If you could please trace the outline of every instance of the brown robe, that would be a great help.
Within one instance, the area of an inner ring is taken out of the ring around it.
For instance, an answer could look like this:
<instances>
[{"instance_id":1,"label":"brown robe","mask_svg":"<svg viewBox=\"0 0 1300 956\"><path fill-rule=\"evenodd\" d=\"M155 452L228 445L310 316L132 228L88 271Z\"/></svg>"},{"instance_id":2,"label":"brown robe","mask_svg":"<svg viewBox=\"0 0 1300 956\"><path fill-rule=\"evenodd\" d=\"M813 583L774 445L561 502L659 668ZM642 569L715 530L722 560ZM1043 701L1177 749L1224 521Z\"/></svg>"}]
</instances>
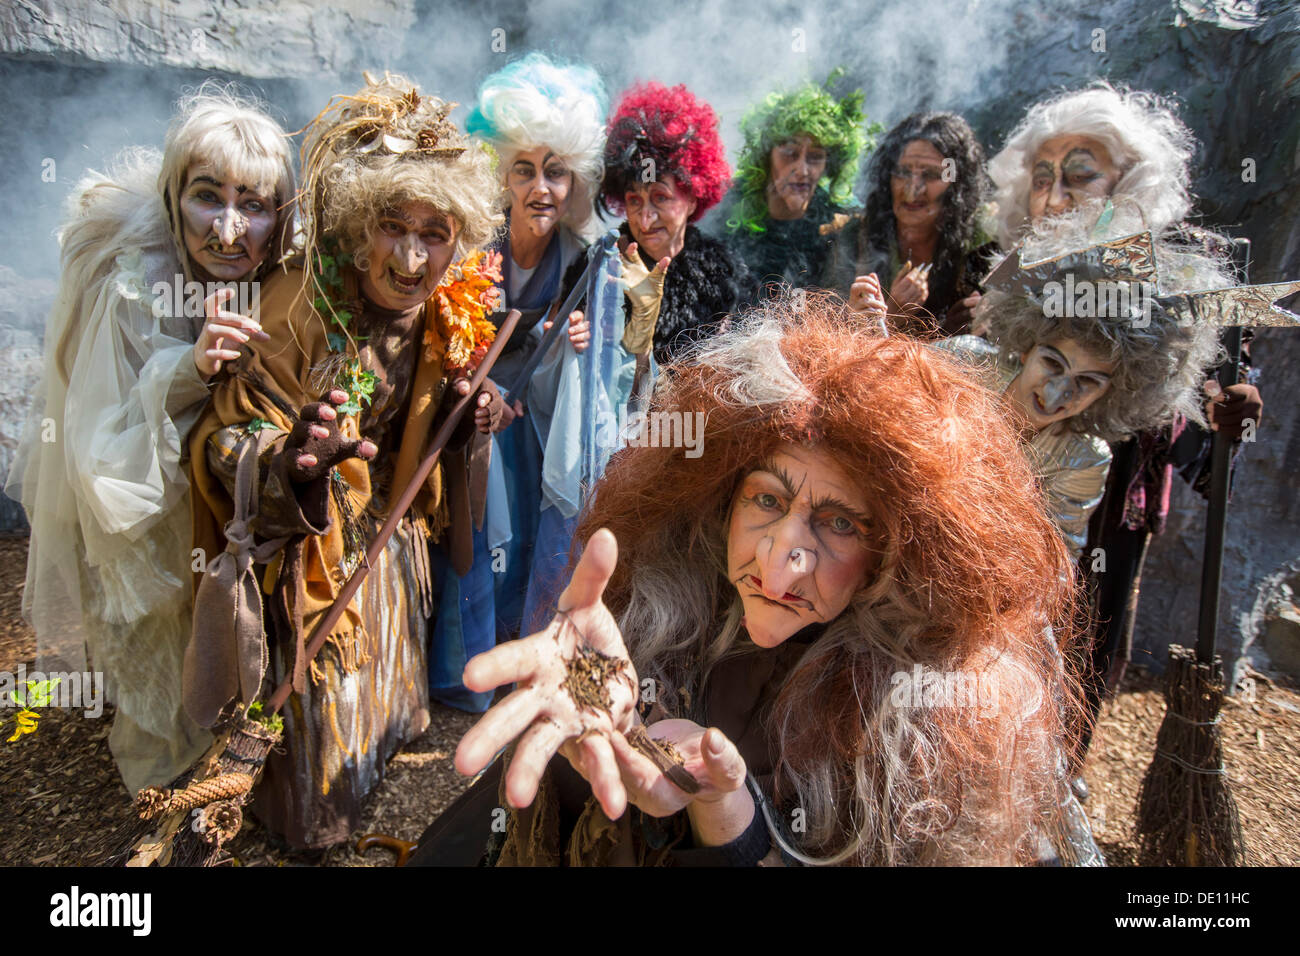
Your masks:
<instances>
[{"instance_id":1,"label":"brown robe","mask_svg":"<svg viewBox=\"0 0 1300 956\"><path fill-rule=\"evenodd\" d=\"M271 341L254 344L216 385L211 406L190 435L195 545L211 558L227 547L222 531L233 512L234 452L256 418L279 434L260 433L259 506L248 524L259 542L286 536L289 542L259 570L269 612L265 618L271 657L262 694L290 674L296 687L286 706L283 752L273 753L255 796L254 811L273 830L298 847L322 847L345 840L360 821L360 801L381 778L385 759L428 724L426 644L432 590L428 575L428 536L439 536L448 522L441 467L437 468L310 668L304 660L304 642L358 562L387 514L389 495L407 484L430 440L446 383L443 367L445 332L430 302L407 332L410 342L374 340L361 351L362 364L383 376L361 418L340 415L342 435L375 439L382 452L371 462L356 458L342 462L322 485L326 523L304 509L287 474L283 445L300 409L328 394L338 369L332 367L326 325L313 311L300 268L275 273L261 288L261 322ZM191 665L187 658L186 701L211 708L215 701L203 699L206 685L225 685L204 666L222 667L229 656L206 651L231 638L220 622L196 621Z\"/></svg>"}]
</instances>

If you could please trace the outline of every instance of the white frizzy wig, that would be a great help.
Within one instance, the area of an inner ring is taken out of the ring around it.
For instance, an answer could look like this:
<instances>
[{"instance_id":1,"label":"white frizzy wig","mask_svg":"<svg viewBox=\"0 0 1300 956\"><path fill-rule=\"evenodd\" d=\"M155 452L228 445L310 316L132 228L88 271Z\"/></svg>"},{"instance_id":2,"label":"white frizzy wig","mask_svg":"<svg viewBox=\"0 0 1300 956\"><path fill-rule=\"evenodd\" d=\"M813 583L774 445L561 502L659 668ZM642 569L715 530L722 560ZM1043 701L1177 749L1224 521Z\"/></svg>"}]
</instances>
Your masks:
<instances>
[{"instance_id":1,"label":"white frizzy wig","mask_svg":"<svg viewBox=\"0 0 1300 956\"><path fill-rule=\"evenodd\" d=\"M1011 248L1028 227L1028 204L1034 157L1044 142L1065 135L1089 136L1104 144L1122 174L1111 195L1117 202L1126 199L1140 208L1147 227L1157 234L1184 218L1190 210L1189 165L1196 142L1169 102L1152 93L1118 90L1103 82L1087 89L1063 94L1032 106L1003 148L990 162L988 171L995 185L998 243L1005 249Z\"/></svg>"},{"instance_id":2,"label":"white frizzy wig","mask_svg":"<svg viewBox=\"0 0 1300 956\"><path fill-rule=\"evenodd\" d=\"M480 88L476 104L466 122L466 131L490 143L500 156L499 169L504 176L520 152L546 146L568 165L574 175L574 189L564 222L579 233L590 222L594 211L593 201L603 177L603 157L608 99L603 82L593 69L584 65L555 63L543 54L534 52L486 77Z\"/></svg>"},{"instance_id":3,"label":"white frizzy wig","mask_svg":"<svg viewBox=\"0 0 1300 956\"><path fill-rule=\"evenodd\" d=\"M167 133L158 184L179 255L188 279L192 270L184 244L179 198L185 187L188 170L196 163L210 163L222 177L232 179L274 198L278 220L266 258L256 273L263 277L286 255L293 232L293 203L296 193L292 148L285 132L268 115L260 102L238 92L236 87L209 80L179 100L177 111Z\"/></svg>"}]
</instances>

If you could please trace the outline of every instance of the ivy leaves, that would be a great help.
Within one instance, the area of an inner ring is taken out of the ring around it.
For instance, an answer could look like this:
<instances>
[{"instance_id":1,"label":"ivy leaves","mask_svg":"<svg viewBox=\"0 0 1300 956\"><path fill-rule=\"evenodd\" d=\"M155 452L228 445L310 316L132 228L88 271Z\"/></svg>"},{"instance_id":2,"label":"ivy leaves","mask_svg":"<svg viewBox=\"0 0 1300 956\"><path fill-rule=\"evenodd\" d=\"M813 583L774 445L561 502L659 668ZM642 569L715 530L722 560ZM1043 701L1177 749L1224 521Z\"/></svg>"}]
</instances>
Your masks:
<instances>
[{"instance_id":1,"label":"ivy leaves","mask_svg":"<svg viewBox=\"0 0 1300 956\"><path fill-rule=\"evenodd\" d=\"M339 412L351 415L357 415L361 412L363 405L369 405L377 382L376 373L362 368L358 358L350 358L336 377L335 387L345 390L349 397L344 404L337 406Z\"/></svg>"},{"instance_id":2,"label":"ivy leaves","mask_svg":"<svg viewBox=\"0 0 1300 956\"><path fill-rule=\"evenodd\" d=\"M352 334L350 326L354 316L351 310L340 305L345 299L344 288L345 270L352 265L352 256L338 251L336 239L326 239L326 247L318 253L314 277L317 294L312 304L319 315L326 318L332 327L327 332L327 341L331 352L346 356L350 344L360 338ZM349 399L337 409L344 414L357 416L364 406L370 403L377 379L373 372L363 369L358 358L350 357L344 363L335 380L334 387L346 391Z\"/></svg>"}]
</instances>

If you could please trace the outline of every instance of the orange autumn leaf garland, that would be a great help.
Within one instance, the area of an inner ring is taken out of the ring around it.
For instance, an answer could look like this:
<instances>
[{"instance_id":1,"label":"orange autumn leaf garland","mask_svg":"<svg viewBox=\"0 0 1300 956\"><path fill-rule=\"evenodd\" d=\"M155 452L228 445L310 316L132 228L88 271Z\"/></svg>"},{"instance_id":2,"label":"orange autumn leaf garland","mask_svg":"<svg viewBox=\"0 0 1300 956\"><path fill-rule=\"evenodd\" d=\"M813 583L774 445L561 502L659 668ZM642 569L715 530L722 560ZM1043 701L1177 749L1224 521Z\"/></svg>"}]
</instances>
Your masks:
<instances>
[{"instance_id":1,"label":"orange autumn leaf garland","mask_svg":"<svg viewBox=\"0 0 1300 956\"><path fill-rule=\"evenodd\" d=\"M501 291L495 284L502 282L500 252L478 250L458 264L451 266L433 296L438 312L440 332L446 344L445 370L450 375L471 374L485 355L496 334L496 328L488 317L499 306ZM427 329L424 335L425 361L432 360L436 330Z\"/></svg>"}]
</instances>

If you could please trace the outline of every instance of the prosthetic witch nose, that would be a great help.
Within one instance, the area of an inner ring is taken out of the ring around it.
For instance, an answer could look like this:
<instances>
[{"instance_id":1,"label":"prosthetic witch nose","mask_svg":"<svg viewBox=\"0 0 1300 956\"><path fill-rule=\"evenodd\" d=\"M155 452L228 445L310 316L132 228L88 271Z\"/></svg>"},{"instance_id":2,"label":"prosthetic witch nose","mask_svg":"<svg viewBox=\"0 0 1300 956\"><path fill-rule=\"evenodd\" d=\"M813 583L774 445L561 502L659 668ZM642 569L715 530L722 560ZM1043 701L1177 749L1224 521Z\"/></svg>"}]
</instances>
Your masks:
<instances>
[{"instance_id":1,"label":"prosthetic witch nose","mask_svg":"<svg viewBox=\"0 0 1300 956\"><path fill-rule=\"evenodd\" d=\"M1073 205L1073 196L1071 192L1059 176L1054 183L1047 204L1047 210L1051 212L1060 212L1070 209Z\"/></svg>"},{"instance_id":2,"label":"prosthetic witch nose","mask_svg":"<svg viewBox=\"0 0 1300 956\"><path fill-rule=\"evenodd\" d=\"M814 571L817 563L817 554L808 524L798 515L790 515L783 519L773 535L760 542L757 555L761 572L764 593L770 598L779 600L790 590L791 586Z\"/></svg>"},{"instance_id":3,"label":"prosthetic witch nose","mask_svg":"<svg viewBox=\"0 0 1300 956\"><path fill-rule=\"evenodd\" d=\"M400 239L397 245L397 255L407 273L413 275L417 273L425 263L427 257L416 236L409 233Z\"/></svg>"},{"instance_id":4,"label":"prosthetic witch nose","mask_svg":"<svg viewBox=\"0 0 1300 956\"><path fill-rule=\"evenodd\" d=\"M1073 396L1074 386L1073 377L1068 375L1057 375L1047 380L1043 388L1043 395L1045 407L1053 413L1064 407Z\"/></svg>"},{"instance_id":5,"label":"prosthetic witch nose","mask_svg":"<svg viewBox=\"0 0 1300 956\"><path fill-rule=\"evenodd\" d=\"M243 217L236 210L228 208L213 221L214 229L223 245L230 246L246 232L246 223Z\"/></svg>"},{"instance_id":6,"label":"prosthetic witch nose","mask_svg":"<svg viewBox=\"0 0 1300 956\"><path fill-rule=\"evenodd\" d=\"M658 216L657 211L651 203L645 203L637 214L640 227L643 231L647 231L655 226Z\"/></svg>"}]
</instances>

